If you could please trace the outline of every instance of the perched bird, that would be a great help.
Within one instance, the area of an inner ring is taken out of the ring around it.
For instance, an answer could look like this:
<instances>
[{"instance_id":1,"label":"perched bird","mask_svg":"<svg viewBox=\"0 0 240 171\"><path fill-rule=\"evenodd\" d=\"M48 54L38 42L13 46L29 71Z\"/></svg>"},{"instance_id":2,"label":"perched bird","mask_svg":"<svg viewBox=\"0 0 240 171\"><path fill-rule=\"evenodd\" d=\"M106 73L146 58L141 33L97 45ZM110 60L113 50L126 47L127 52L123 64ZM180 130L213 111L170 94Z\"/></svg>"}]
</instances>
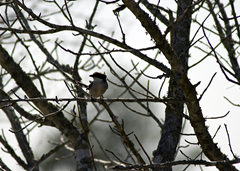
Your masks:
<instances>
[{"instance_id":1,"label":"perched bird","mask_svg":"<svg viewBox=\"0 0 240 171\"><path fill-rule=\"evenodd\" d=\"M108 77L104 74L99 72L96 72L89 76L92 77L93 77L93 81L89 84L91 85L82 84L84 83L78 83L81 85L87 88L88 89L91 96L91 97L96 98L100 96L102 97L102 96L108 88L108 84L106 78Z\"/></svg>"}]
</instances>

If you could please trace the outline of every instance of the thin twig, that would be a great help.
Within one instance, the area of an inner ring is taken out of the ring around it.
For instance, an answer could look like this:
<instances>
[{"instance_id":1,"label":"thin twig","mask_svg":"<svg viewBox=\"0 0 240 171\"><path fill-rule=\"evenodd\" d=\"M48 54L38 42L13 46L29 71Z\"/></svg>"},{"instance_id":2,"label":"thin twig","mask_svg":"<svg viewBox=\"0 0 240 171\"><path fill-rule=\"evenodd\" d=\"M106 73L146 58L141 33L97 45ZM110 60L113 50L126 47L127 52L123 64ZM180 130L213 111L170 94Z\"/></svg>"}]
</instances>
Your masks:
<instances>
[{"instance_id":1,"label":"thin twig","mask_svg":"<svg viewBox=\"0 0 240 171\"><path fill-rule=\"evenodd\" d=\"M182 100L167 98L162 98L164 99L158 98L104 98L100 99L95 99L94 98L95 102L99 102L103 101L108 102L132 102L130 103L139 102L155 102L164 103L162 102L171 103L183 103L187 102L186 100ZM53 101L57 102L72 101L79 101L92 102L92 99L90 98L82 98L78 97L72 98L45 98L39 97L41 98L31 98L21 99L0 99L0 102L7 102L11 103L20 102L28 102L45 101Z\"/></svg>"},{"instance_id":2,"label":"thin twig","mask_svg":"<svg viewBox=\"0 0 240 171\"><path fill-rule=\"evenodd\" d=\"M216 117L206 117L203 119L218 119L226 117L230 112L229 110L225 115Z\"/></svg>"},{"instance_id":3,"label":"thin twig","mask_svg":"<svg viewBox=\"0 0 240 171\"><path fill-rule=\"evenodd\" d=\"M75 98L77 97L72 93L72 92L69 87L66 81L64 79L64 82L71 95Z\"/></svg>"},{"instance_id":4,"label":"thin twig","mask_svg":"<svg viewBox=\"0 0 240 171\"><path fill-rule=\"evenodd\" d=\"M180 150L180 153L184 155L188 160L193 160L191 158L184 153L182 152L184 151Z\"/></svg>"},{"instance_id":5,"label":"thin twig","mask_svg":"<svg viewBox=\"0 0 240 171\"><path fill-rule=\"evenodd\" d=\"M234 106L239 107L240 107L240 104L236 104L231 101L226 97L224 97L228 102Z\"/></svg>"},{"instance_id":6,"label":"thin twig","mask_svg":"<svg viewBox=\"0 0 240 171\"><path fill-rule=\"evenodd\" d=\"M219 64L221 70L227 80L235 84L240 85L240 83L229 78L225 71L226 71L230 74L235 77L236 76L223 65L221 64L220 60L219 60L216 52L207 36L205 31L204 27L202 27L203 32L204 35L208 42L208 43L212 50L216 59L218 64ZM202 26L203 26L204 22L203 24L202 22Z\"/></svg>"},{"instance_id":7,"label":"thin twig","mask_svg":"<svg viewBox=\"0 0 240 171\"><path fill-rule=\"evenodd\" d=\"M206 88L205 88L203 92L200 96L198 100L200 101L204 94L206 92L213 80L213 79L217 73L218 72L215 72L210 81Z\"/></svg>"},{"instance_id":8,"label":"thin twig","mask_svg":"<svg viewBox=\"0 0 240 171\"><path fill-rule=\"evenodd\" d=\"M124 130L122 125L121 125L117 119L117 118L109 107L106 102L102 101L102 103L101 103L107 111L109 115L114 123L118 132L121 134L121 138L123 139L124 143L131 151L137 159L139 163L145 164L145 162L141 155L139 153L134 146L133 142L130 140L128 136Z\"/></svg>"},{"instance_id":9,"label":"thin twig","mask_svg":"<svg viewBox=\"0 0 240 171\"><path fill-rule=\"evenodd\" d=\"M9 131L13 133L17 133L23 130L29 126L30 125L37 120L46 118L47 117L57 114L63 111L68 105L71 101L69 101L62 107L63 108L58 111L45 115L41 117L35 119L28 124L24 127L18 130L13 130L9 129Z\"/></svg>"},{"instance_id":10,"label":"thin twig","mask_svg":"<svg viewBox=\"0 0 240 171\"><path fill-rule=\"evenodd\" d=\"M203 160L184 160L174 161L170 161L163 163L151 164L147 165L149 164L142 165L144 164L130 165L125 167L123 166L116 166L112 169L117 170L131 170L133 169L138 170L143 169L147 169L152 168L150 169L159 168L165 168L170 166L185 165L199 165L212 166L216 166L220 164L224 164L222 165L229 164L235 164L240 163L240 158L239 158L232 160L214 161L211 162Z\"/></svg>"},{"instance_id":11,"label":"thin twig","mask_svg":"<svg viewBox=\"0 0 240 171\"><path fill-rule=\"evenodd\" d=\"M140 70L143 75L149 78L154 79L160 79L164 77L167 78L171 77L171 75L167 74L157 75L159 76L154 77L147 75L141 70Z\"/></svg>"},{"instance_id":12,"label":"thin twig","mask_svg":"<svg viewBox=\"0 0 240 171\"><path fill-rule=\"evenodd\" d=\"M230 136L228 131L227 126L228 125L224 124L225 128L228 138L228 139L230 150L235 159L237 159L237 157L234 153L231 145Z\"/></svg>"},{"instance_id":13,"label":"thin twig","mask_svg":"<svg viewBox=\"0 0 240 171\"><path fill-rule=\"evenodd\" d=\"M131 165L131 164L123 161L112 152L112 151L105 149L106 151L110 153L118 160L122 163L126 164L127 165Z\"/></svg>"},{"instance_id":14,"label":"thin twig","mask_svg":"<svg viewBox=\"0 0 240 171\"><path fill-rule=\"evenodd\" d=\"M144 148L140 142L137 136L134 134L135 137L138 143L143 151L147 157L150 163L151 165L152 163L152 162L149 156Z\"/></svg>"},{"instance_id":15,"label":"thin twig","mask_svg":"<svg viewBox=\"0 0 240 171\"><path fill-rule=\"evenodd\" d=\"M114 14L116 17L121 31L122 35L123 43L125 44L126 43L125 34L123 31L123 29L121 25L121 24L118 13L116 12L114 12Z\"/></svg>"},{"instance_id":16,"label":"thin twig","mask_svg":"<svg viewBox=\"0 0 240 171\"><path fill-rule=\"evenodd\" d=\"M221 126L220 124L212 138L213 140L215 138L217 134L221 127Z\"/></svg>"}]
</instances>

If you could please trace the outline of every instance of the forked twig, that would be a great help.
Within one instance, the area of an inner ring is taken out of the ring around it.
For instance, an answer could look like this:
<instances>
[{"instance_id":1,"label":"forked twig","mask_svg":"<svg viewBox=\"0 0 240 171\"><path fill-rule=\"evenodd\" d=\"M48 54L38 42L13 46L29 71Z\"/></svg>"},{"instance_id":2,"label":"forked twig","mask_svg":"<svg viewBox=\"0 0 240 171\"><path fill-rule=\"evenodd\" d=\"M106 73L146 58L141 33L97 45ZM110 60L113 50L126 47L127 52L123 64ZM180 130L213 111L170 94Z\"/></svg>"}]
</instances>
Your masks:
<instances>
[{"instance_id":1,"label":"forked twig","mask_svg":"<svg viewBox=\"0 0 240 171\"><path fill-rule=\"evenodd\" d=\"M60 110L46 115L35 119L22 128L18 130L13 130L9 129L9 131L13 133L17 133L23 130L29 126L30 125L37 120L41 119L45 119L45 118L59 113L63 111L68 105L71 101L68 101L62 108L61 110L60 108Z\"/></svg>"}]
</instances>

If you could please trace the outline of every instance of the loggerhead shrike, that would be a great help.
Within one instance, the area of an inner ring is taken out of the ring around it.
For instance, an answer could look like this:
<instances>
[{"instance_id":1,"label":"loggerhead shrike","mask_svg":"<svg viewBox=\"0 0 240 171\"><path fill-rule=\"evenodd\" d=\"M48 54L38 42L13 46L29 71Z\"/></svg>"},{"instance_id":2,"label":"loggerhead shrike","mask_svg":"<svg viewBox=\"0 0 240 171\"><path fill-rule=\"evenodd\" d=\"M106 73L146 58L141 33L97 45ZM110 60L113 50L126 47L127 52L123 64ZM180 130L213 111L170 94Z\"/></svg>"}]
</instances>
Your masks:
<instances>
[{"instance_id":1,"label":"loggerhead shrike","mask_svg":"<svg viewBox=\"0 0 240 171\"><path fill-rule=\"evenodd\" d=\"M91 75L88 76L93 77L93 81L88 85L81 83L79 84L87 88L88 89L91 96L91 97L96 98L100 96L102 97L102 96L108 88L108 84L106 78L108 77L104 74L99 72L96 72Z\"/></svg>"}]
</instances>

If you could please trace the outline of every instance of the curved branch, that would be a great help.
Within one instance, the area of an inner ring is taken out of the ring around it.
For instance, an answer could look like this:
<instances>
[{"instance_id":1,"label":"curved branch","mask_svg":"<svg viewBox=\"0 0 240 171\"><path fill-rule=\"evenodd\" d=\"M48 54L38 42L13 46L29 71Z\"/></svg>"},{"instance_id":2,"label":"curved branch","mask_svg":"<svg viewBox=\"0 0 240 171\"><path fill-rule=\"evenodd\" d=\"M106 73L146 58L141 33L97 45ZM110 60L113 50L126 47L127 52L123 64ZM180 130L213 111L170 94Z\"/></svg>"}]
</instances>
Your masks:
<instances>
[{"instance_id":1,"label":"curved branch","mask_svg":"<svg viewBox=\"0 0 240 171\"><path fill-rule=\"evenodd\" d=\"M195 88L191 83L188 78L186 73L184 73L184 66L180 62L176 54L172 49L168 42L165 39L159 29L156 25L150 18L147 13L140 9L140 8L136 2L132 0L123 0L124 3L129 10L135 15L142 25L147 31L155 41L157 46L163 53L170 64L173 71L178 77L177 83L181 88L184 94L187 101L186 104L189 112L190 120L192 127L193 127L199 142L201 146L203 151L208 158L213 161L218 161L229 160L225 154L223 154L214 142L205 124L205 120L202 113ZM224 164L217 164L218 169L223 170L236 170L234 166L229 163Z\"/></svg>"},{"instance_id":2,"label":"curved branch","mask_svg":"<svg viewBox=\"0 0 240 171\"><path fill-rule=\"evenodd\" d=\"M23 90L27 95L28 97L33 98L43 98L43 97L33 83L31 79L22 69L9 55L5 49L0 45L0 64L12 77L16 82ZM78 146L81 140L81 136L77 129L65 118L62 112L61 112L57 115L48 117L56 126L72 143L75 148ZM46 101L33 101L34 104L41 110L43 114L47 114L52 113L58 111L57 107L50 103ZM78 137L80 138L75 138Z\"/></svg>"},{"instance_id":3,"label":"curved branch","mask_svg":"<svg viewBox=\"0 0 240 171\"><path fill-rule=\"evenodd\" d=\"M72 26L60 25L54 24L40 18L38 14L37 16L33 11L17 0L14 0L14 3L18 5L31 16L34 20L38 21L44 25L52 29L50 29L45 31L37 30L37 31L29 29L25 29L23 30L11 28L6 28L0 27L0 30L5 30L12 31L18 33L44 34L48 34L55 33L63 31L75 31L79 33L80 34L84 34L96 37L106 41L124 49L130 50L130 54L131 53L143 60L154 66L164 72L171 75L172 71L166 66L162 63L145 55L138 50L131 47L117 40L102 34L92 31L80 28L81 27ZM164 44L166 42L163 42L163 46ZM171 53L168 55L172 55ZM169 43L165 44L168 45L168 44Z\"/></svg>"}]
</instances>

